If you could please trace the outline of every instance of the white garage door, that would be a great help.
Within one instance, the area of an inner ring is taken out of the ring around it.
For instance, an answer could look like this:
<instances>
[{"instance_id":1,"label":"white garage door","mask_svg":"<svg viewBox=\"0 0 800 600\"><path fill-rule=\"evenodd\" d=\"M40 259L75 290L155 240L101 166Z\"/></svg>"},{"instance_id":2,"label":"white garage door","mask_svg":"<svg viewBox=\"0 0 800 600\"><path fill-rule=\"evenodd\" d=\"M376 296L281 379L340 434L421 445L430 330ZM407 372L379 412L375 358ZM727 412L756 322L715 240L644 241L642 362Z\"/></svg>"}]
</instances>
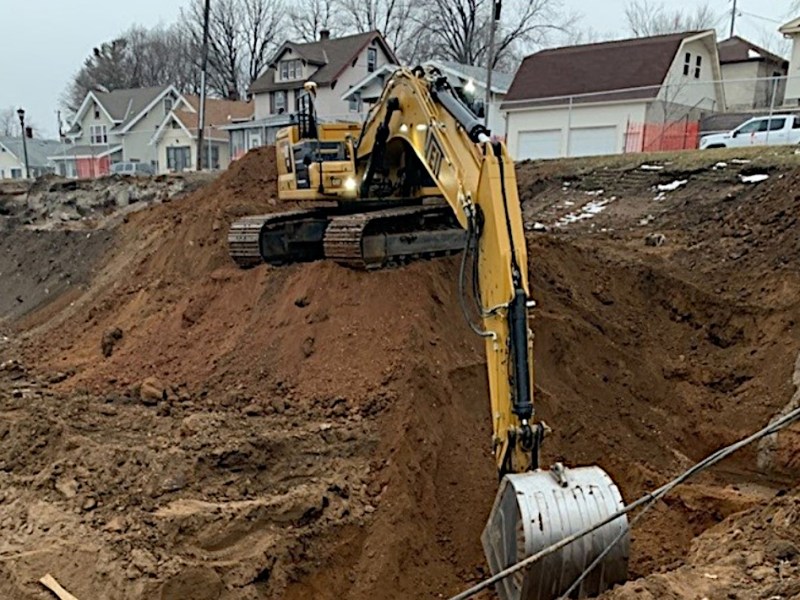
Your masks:
<instances>
[{"instance_id":1,"label":"white garage door","mask_svg":"<svg viewBox=\"0 0 800 600\"><path fill-rule=\"evenodd\" d=\"M562 132L559 128L554 130L526 131L520 131L518 139L518 150L515 158L518 160L556 158L562 155L560 151Z\"/></svg>"},{"instance_id":2,"label":"white garage door","mask_svg":"<svg viewBox=\"0 0 800 600\"><path fill-rule=\"evenodd\" d=\"M613 154L618 152L617 145L617 130L616 126L602 127L574 128L570 129L570 156L587 156Z\"/></svg>"}]
</instances>

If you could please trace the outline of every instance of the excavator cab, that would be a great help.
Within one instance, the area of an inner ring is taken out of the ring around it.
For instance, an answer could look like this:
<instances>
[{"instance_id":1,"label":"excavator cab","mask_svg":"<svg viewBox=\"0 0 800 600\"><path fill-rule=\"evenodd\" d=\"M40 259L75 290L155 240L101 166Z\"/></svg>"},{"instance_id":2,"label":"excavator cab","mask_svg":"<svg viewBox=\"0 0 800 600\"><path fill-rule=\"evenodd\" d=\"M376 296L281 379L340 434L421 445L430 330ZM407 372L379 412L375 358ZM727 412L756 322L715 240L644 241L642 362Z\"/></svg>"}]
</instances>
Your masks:
<instances>
[{"instance_id":1,"label":"excavator cab","mask_svg":"<svg viewBox=\"0 0 800 600\"><path fill-rule=\"evenodd\" d=\"M355 171L353 156L353 139L361 129L360 123L336 123L317 124L312 131L316 137L307 137L307 129L301 124L293 125L279 131L276 140L276 157L278 164L278 190L280 199L286 201L333 199L355 197L355 188L352 184Z\"/></svg>"}]
</instances>

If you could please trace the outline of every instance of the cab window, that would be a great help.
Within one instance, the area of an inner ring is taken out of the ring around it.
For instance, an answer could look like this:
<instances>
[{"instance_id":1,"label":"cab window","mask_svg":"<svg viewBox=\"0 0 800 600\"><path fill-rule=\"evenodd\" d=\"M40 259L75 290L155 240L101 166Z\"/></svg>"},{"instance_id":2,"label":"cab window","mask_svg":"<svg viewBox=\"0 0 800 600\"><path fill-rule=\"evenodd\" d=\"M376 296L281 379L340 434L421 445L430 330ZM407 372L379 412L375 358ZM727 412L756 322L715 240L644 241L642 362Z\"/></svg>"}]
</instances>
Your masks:
<instances>
[{"instance_id":1,"label":"cab window","mask_svg":"<svg viewBox=\"0 0 800 600\"><path fill-rule=\"evenodd\" d=\"M760 131L766 131L767 127L767 121L764 119L757 119L744 124L737 130L738 134L747 134L754 133Z\"/></svg>"},{"instance_id":2,"label":"cab window","mask_svg":"<svg viewBox=\"0 0 800 600\"><path fill-rule=\"evenodd\" d=\"M770 120L769 129L771 131L776 131L781 130L785 127L786 119L784 118L774 118Z\"/></svg>"}]
</instances>

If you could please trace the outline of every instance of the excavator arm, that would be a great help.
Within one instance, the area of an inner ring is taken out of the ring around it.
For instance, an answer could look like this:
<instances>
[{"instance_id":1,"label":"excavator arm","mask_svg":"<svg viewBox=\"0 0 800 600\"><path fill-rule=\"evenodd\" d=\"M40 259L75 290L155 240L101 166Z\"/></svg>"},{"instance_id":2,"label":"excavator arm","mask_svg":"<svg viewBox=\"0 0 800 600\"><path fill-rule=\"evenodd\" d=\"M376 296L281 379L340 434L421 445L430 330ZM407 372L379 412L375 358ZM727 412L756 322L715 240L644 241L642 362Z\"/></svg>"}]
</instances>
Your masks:
<instances>
[{"instance_id":1,"label":"excavator arm","mask_svg":"<svg viewBox=\"0 0 800 600\"><path fill-rule=\"evenodd\" d=\"M527 311L531 302L527 271L527 253L513 161L502 143L491 140L488 131L438 72L419 68L414 71L403 69L396 71L385 87L382 96L369 116L356 147L355 158L362 196L369 197L376 174L392 174L415 165L422 167L452 209L458 221L468 232L461 270L461 292L466 295L469 275L478 275L473 290L477 306L470 308L462 297L462 305L476 313L478 322L465 310L473 328L485 338L493 431L493 447L499 474L521 473L538 467L538 452L544 426L534 424L532 354L532 336L528 326ZM466 267L475 260L471 270Z\"/></svg>"},{"instance_id":2,"label":"excavator arm","mask_svg":"<svg viewBox=\"0 0 800 600\"><path fill-rule=\"evenodd\" d=\"M545 427L534 420L533 389L533 342L527 319L530 300L526 243L513 161L504 145L491 139L490 134L437 70L420 68L396 70L369 116L354 147L355 186L364 201L373 198L377 191L401 189L419 198L430 185L437 196L443 196L467 234L461 265L459 287L463 309L472 329L485 338L495 462L502 481L481 540L493 574L590 524L613 514L623 503L614 481L598 466L567 469L560 464L547 471L540 468L538 455ZM503 600L550 600L560 597L585 568L589 573L578 591L579 597L598 594L626 579L628 550L627 519L623 516L598 530L598 535L567 547L497 586L497 592ZM592 567L592 563L618 535L621 540ZM473 304L466 300L469 279Z\"/></svg>"}]
</instances>

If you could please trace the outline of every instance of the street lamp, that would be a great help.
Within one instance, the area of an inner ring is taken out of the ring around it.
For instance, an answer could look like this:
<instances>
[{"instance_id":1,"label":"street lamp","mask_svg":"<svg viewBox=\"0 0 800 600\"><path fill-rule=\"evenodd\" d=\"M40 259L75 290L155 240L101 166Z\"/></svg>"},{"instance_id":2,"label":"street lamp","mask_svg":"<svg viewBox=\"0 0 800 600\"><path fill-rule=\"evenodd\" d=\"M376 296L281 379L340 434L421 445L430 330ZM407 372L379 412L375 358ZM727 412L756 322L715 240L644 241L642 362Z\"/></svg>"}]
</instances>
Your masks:
<instances>
[{"instance_id":1,"label":"street lamp","mask_svg":"<svg viewBox=\"0 0 800 600\"><path fill-rule=\"evenodd\" d=\"M24 121L25 113L24 109L20 108L17 111L21 127L23 148L25 166L26 174L26 179L30 179L30 173L28 155L27 150L25 122Z\"/></svg>"}]
</instances>

